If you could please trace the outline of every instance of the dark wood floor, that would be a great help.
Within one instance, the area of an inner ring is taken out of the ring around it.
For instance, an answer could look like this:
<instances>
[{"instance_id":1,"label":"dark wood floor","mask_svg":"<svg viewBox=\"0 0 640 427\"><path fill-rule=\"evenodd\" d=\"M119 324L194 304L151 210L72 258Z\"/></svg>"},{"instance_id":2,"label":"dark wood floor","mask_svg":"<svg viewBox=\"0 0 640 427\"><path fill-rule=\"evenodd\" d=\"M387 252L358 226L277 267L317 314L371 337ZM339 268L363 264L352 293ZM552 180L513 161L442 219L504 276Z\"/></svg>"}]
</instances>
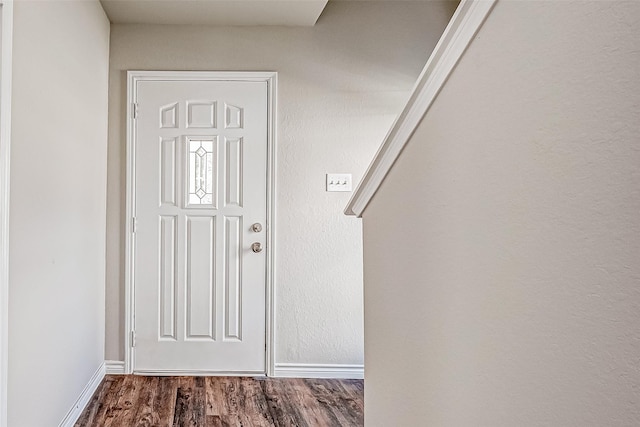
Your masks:
<instances>
[{"instance_id":1,"label":"dark wood floor","mask_svg":"<svg viewBox=\"0 0 640 427\"><path fill-rule=\"evenodd\" d=\"M284 379L236 377L148 377L128 375L107 375L78 421L75 427L102 426L124 427L135 426L213 426L280 426L284 427L347 426L363 426L363 380Z\"/></svg>"}]
</instances>

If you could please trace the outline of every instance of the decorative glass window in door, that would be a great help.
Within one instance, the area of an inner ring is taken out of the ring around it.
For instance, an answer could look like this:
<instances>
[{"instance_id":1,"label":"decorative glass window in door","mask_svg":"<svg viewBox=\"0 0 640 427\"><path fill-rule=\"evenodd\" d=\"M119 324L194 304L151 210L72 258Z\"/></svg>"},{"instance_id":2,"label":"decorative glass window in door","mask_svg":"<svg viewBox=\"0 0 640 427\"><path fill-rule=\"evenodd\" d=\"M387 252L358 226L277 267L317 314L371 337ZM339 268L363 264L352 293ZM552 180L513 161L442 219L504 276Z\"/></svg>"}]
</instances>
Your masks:
<instances>
[{"instance_id":1,"label":"decorative glass window in door","mask_svg":"<svg viewBox=\"0 0 640 427\"><path fill-rule=\"evenodd\" d=\"M217 137L207 140L198 139L198 140L187 138L186 193L186 207L203 208L216 208L217 166L217 157L216 153L217 141Z\"/></svg>"}]
</instances>

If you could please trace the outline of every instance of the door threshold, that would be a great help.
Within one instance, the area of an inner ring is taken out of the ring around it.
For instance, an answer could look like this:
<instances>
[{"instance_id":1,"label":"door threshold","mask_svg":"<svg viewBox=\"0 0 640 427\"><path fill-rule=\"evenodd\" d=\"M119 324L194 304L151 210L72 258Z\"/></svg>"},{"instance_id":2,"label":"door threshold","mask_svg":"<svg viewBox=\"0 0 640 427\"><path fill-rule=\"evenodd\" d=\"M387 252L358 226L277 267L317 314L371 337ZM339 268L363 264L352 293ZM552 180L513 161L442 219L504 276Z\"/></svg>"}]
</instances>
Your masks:
<instances>
[{"instance_id":1,"label":"door threshold","mask_svg":"<svg viewBox=\"0 0 640 427\"><path fill-rule=\"evenodd\" d=\"M266 377L266 374L264 370L252 371L222 371L200 370L135 370L132 374L143 376L231 376L254 377Z\"/></svg>"}]
</instances>

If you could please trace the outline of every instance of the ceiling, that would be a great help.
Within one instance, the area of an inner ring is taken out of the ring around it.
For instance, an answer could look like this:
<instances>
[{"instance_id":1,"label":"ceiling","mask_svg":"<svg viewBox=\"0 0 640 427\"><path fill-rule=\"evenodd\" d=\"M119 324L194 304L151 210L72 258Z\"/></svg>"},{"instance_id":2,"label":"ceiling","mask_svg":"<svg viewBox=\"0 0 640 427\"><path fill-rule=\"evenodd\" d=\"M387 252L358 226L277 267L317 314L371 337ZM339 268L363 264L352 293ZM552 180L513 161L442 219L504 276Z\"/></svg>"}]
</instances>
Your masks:
<instances>
[{"instance_id":1,"label":"ceiling","mask_svg":"<svg viewBox=\"0 0 640 427\"><path fill-rule=\"evenodd\" d=\"M325 7L327 0L100 0L107 15L112 23L119 24L178 24L244 26L267 25L298 26L313 26Z\"/></svg>"}]
</instances>

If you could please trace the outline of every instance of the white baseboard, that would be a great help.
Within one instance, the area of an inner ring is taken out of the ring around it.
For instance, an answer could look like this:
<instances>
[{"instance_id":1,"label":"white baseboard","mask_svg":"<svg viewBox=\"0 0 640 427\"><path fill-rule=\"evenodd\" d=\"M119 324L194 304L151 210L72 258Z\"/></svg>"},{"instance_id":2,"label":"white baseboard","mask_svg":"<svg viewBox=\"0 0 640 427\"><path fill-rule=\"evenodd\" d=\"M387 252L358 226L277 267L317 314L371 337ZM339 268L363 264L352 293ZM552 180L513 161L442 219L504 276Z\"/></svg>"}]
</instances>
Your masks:
<instances>
[{"instance_id":1,"label":"white baseboard","mask_svg":"<svg viewBox=\"0 0 640 427\"><path fill-rule=\"evenodd\" d=\"M105 368L105 363L102 363L93 375L70 410L59 425L59 427L73 427L77 421L105 376L106 369Z\"/></svg>"},{"instance_id":2,"label":"white baseboard","mask_svg":"<svg viewBox=\"0 0 640 427\"><path fill-rule=\"evenodd\" d=\"M106 374L125 374L125 365L124 361L118 361L108 360L105 362L106 370Z\"/></svg>"},{"instance_id":3,"label":"white baseboard","mask_svg":"<svg viewBox=\"0 0 640 427\"><path fill-rule=\"evenodd\" d=\"M308 364L286 363L279 363L275 365L274 377L291 378L325 378L348 379L364 379L364 365L332 364ZM209 372L205 373L200 371L168 371L142 371L137 374L160 375L243 375L251 376L264 375L262 372ZM106 374L124 374L125 372L123 361L106 361Z\"/></svg>"},{"instance_id":4,"label":"white baseboard","mask_svg":"<svg viewBox=\"0 0 640 427\"><path fill-rule=\"evenodd\" d=\"M276 363L274 372L276 377L289 378L323 378L346 379L364 379L364 365L330 364L305 364L283 363Z\"/></svg>"}]
</instances>

